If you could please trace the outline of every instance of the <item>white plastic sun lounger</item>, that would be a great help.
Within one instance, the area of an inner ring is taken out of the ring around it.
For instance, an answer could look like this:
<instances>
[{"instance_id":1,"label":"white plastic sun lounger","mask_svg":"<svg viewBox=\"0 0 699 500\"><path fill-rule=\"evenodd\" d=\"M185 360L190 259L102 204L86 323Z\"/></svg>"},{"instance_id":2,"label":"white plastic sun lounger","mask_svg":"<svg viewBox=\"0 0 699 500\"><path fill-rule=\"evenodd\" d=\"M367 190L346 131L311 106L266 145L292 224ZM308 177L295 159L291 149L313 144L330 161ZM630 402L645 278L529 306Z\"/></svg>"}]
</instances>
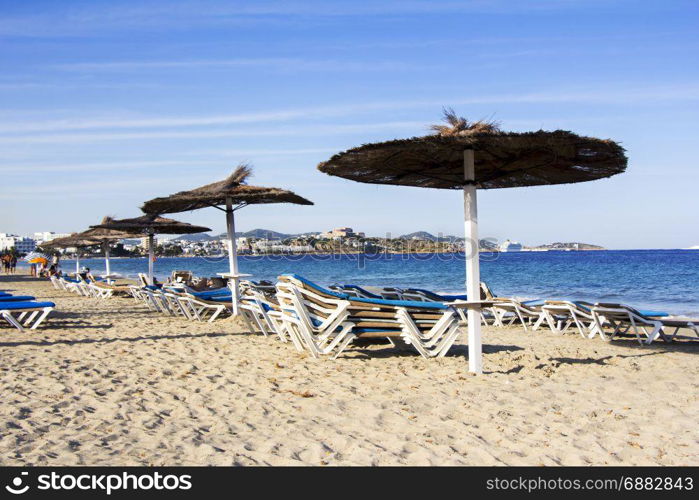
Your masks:
<instances>
[{"instance_id":1,"label":"white plastic sun lounger","mask_svg":"<svg viewBox=\"0 0 699 500\"><path fill-rule=\"evenodd\" d=\"M275 333L282 342L287 342L289 338L284 327L282 320L282 311L277 302L272 300L264 294L254 290L246 290L241 299L240 308L241 312L246 319L249 325L254 324L263 335L267 336L271 333Z\"/></svg>"},{"instance_id":2,"label":"white plastic sun lounger","mask_svg":"<svg viewBox=\"0 0 699 500\"><path fill-rule=\"evenodd\" d=\"M494 326L509 326L519 321L526 332L527 330L527 325L531 326L532 330L536 331L546 319L545 315L540 308L544 305L544 301L539 300L523 301L523 302L513 299L496 298L492 307L490 308L494 316Z\"/></svg>"},{"instance_id":3,"label":"white plastic sun lounger","mask_svg":"<svg viewBox=\"0 0 699 500\"><path fill-rule=\"evenodd\" d=\"M457 314L452 308L441 303L390 300L352 297L325 289L296 275L282 275L277 286L279 301L283 311L287 313L289 302L293 307L292 314L285 314L284 319L293 326L295 318L302 327L305 335L301 340L308 343L308 336L325 346L331 337L343 349L355 338L377 338L398 339L412 346L424 357L441 357L446 354L457 337L459 323ZM285 287L289 288L288 294L296 298L296 303L284 296Z\"/></svg>"},{"instance_id":4,"label":"white plastic sun lounger","mask_svg":"<svg viewBox=\"0 0 699 500\"><path fill-rule=\"evenodd\" d=\"M2 302L0 305L0 316L21 332L27 327L33 330L37 328L55 308L55 304L51 302Z\"/></svg>"},{"instance_id":5,"label":"white plastic sun lounger","mask_svg":"<svg viewBox=\"0 0 699 500\"><path fill-rule=\"evenodd\" d=\"M640 344L650 344L662 335L664 326L661 318L668 313L656 311L639 311L627 305L612 303L597 303L590 309L596 323L596 331L605 341L611 341L618 335L633 333ZM607 323L612 329L611 333L605 332L604 327ZM641 337L645 336L645 340Z\"/></svg>"},{"instance_id":6,"label":"white plastic sun lounger","mask_svg":"<svg viewBox=\"0 0 699 500\"><path fill-rule=\"evenodd\" d=\"M351 332L354 324L346 320L349 318L348 301L341 300L325 297L289 282L279 282L277 286L277 295L282 311L281 321L298 351L305 349L315 358L328 355L338 356L355 337Z\"/></svg>"},{"instance_id":7,"label":"white plastic sun lounger","mask_svg":"<svg viewBox=\"0 0 699 500\"><path fill-rule=\"evenodd\" d=\"M597 322L591 310L593 305L589 303L580 301L547 300L541 308L543 314L546 322L551 330L556 333L565 333L570 327L574 325L581 336L585 338L591 339L597 335ZM601 316L599 321L607 322Z\"/></svg>"},{"instance_id":8,"label":"white plastic sun lounger","mask_svg":"<svg viewBox=\"0 0 699 500\"><path fill-rule=\"evenodd\" d=\"M212 322L227 310L227 303L201 299L190 295L178 296L178 299L182 307L187 308L187 317L199 321L205 321Z\"/></svg>"}]
</instances>

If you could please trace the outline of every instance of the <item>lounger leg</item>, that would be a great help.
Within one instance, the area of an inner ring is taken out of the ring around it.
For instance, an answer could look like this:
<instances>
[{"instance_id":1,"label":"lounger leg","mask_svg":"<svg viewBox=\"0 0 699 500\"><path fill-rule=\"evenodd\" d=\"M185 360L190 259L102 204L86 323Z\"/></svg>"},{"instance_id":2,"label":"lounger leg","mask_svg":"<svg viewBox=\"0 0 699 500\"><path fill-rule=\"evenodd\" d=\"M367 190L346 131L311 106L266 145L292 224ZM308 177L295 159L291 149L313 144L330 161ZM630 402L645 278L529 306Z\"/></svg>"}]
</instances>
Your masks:
<instances>
[{"instance_id":1,"label":"lounger leg","mask_svg":"<svg viewBox=\"0 0 699 500\"><path fill-rule=\"evenodd\" d=\"M250 333L254 333L254 329L248 317L248 311L243 309L238 309L240 310L238 311L242 313L241 315L245 324L246 324L247 329L249 329ZM267 337L267 333L260 327L260 328L265 337L266 335ZM256 317L255 319L257 324L259 325L259 320L258 322Z\"/></svg>"},{"instance_id":2,"label":"lounger leg","mask_svg":"<svg viewBox=\"0 0 699 500\"><path fill-rule=\"evenodd\" d=\"M24 330L23 326L9 313L5 312L2 312L2 317L9 323L16 328L21 332L25 331Z\"/></svg>"},{"instance_id":3,"label":"lounger leg","mask_svg":"<svg viewBox=\"0 0 699 500\"><path fill-rule=\"evenodd\" d=\"M220 307L214 312L208 322L213 322L221 313L226 308L224 307Z\"/></svg>"},{"instance_id":4,"label":"lounger leg","mask_svg":"<svg viewBox=\"0 0 699 500\"><path fill-rule=\"evenodd\" d=\"M24 321L23 319L23 324L26 326L30 326L30 325L34 319L40 312L41 311L32 311L29 315Z\"/></svg>"},{"instance_id":5,"label":"lounger leg","mask_svg":"<svg viewBox=\"0 0 699 500\"><path fill-rule=\"evenodd\" d=\"M49 313L54 309L49 307L43 309L43 313L41 315L31 327L32 330L36 329L44 320L49 314Z\"/></svg>"},{"instance_id":6,"label":"lounger leg","mask_svg":"<svg viewBox=\"0 0 699 500\"><path fill-rule=\"evenodd\" d=\"M535 331L539 328L546 318L545 317L544 313L543 312L539 314L539 316L536 321L532 328L533 331Z\"/></svg>"}]
</instances>

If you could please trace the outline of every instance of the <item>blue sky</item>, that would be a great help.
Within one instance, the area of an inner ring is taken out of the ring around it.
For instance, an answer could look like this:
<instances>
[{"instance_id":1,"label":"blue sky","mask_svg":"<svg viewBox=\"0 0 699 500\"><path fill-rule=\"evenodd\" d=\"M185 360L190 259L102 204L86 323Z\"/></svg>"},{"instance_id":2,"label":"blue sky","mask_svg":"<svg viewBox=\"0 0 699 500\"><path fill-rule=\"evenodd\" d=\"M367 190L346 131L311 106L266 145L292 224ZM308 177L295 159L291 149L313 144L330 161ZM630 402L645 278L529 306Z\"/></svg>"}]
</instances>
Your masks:
<instances>
[{"instance_id":1,"label":"blue sky","mask_svg":"<svg viewBox=\"0 0 699 500\"><path fill-rule=\"evenodd\" d=\"M3 214L0 232L77 231L98 222L103 215L136 216L142 201L223 178L240 161L255 165L254 184L289 188L317 203L314 207L276 206L247 208L239 213L238 229L264 228L298 233L347 225L374 235L425 230L435 233L463 234L462 202L460 192L360 184L320 174L314 167L334 153L363 143L425 134L429 125L440 120L442 106L451 106L464 117L497 119L504 130L563 129L618 141L629 151L628 172L610 179L585 184L481 191L478 197L481 235L533 244L555 241L583 241L615 248L676 248L699 244L699 204L696 142L699 105L699 4L693 1L570 0L508 1L375 1L234 2L198 1L106 2L0 1L0 206ZM176 215L181 219L224 231L224 218L214 209Z\"/></svg>"}]
</instances>

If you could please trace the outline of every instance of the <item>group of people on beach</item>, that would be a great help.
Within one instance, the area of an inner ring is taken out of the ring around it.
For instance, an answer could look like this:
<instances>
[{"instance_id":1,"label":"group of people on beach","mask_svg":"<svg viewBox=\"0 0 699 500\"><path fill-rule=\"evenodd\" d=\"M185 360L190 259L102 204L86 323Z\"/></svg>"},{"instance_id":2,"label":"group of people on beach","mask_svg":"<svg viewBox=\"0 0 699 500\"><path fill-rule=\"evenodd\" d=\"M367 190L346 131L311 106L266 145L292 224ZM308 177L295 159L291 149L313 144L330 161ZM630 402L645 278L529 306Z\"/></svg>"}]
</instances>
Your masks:
<instances>
[{"instance_id":1,"label":"group of people on beach","mask_svg":"<svg viewBox=\"0 0 699 500\"><path fill-rule=\"evenodd\" d=\"M14 274L16 270L17 260L17 256L11 253L7 253L1 256L0 258L2 261L3 268L5 274Z\"/></svg>"}]
</instances>

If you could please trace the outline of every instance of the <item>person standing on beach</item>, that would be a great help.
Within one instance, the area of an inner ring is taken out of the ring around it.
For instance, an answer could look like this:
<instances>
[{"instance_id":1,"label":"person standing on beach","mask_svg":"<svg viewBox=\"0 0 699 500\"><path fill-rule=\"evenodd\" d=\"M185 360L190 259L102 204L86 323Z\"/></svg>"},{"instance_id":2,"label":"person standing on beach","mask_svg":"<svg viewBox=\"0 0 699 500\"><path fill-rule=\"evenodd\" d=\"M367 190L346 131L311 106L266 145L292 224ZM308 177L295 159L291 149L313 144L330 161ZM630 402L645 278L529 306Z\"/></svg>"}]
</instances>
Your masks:
<instances>
[{"instance_id":1,"label":"person standing on beach","mask_svg":"<svg viewBox=\"0 0 699 500\"><path fill-rule=\"evenodd\" d=\"M15 275L17 262L17 257L14 255L13 254L10 258L10 263L9 261L10 267L10 273Z\"/></svg>"},{"instance_id":2,"label":"person standing on beach","mask_svg":"<svg viewBox=\"0 0 699 500\"><path fill-rule=\"evenodd\" d=\"M37 273L36 263L31 263L30 266L30 274L32 277L36 277Z\"/></svg>"}]
</instances>

